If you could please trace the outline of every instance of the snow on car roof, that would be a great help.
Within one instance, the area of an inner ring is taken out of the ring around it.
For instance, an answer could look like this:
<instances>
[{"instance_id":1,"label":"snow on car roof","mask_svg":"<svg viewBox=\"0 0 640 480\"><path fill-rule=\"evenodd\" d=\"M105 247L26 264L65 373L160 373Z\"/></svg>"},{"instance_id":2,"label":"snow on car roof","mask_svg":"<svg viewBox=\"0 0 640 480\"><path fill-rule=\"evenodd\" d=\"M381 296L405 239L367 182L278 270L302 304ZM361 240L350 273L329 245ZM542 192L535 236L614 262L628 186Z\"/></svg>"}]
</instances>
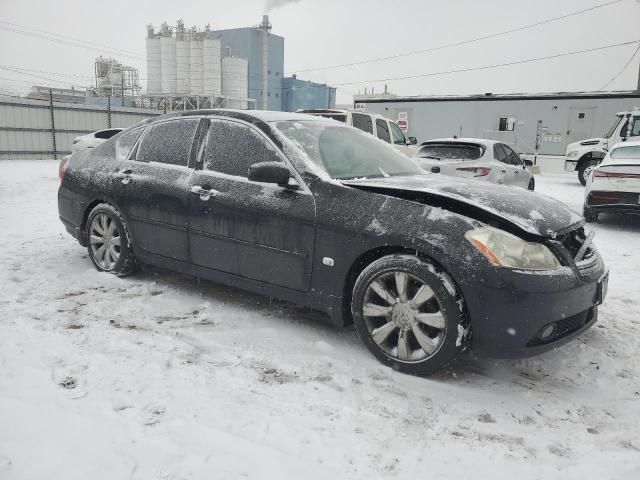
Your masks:
<instances>
[{"instance_id":1,"label":"snow on car roof","mask_svg":"<svg viewBox=\"0 0 640 480\"><path fill-rule=\"evenodd\" d=\"M494 144L499 143L503 143L494 140L475 138L448 138L442 138L432 139L421 143L420 146L436 142L445 143L474 143L482 145L486 147L492 146Z\"/></svg>"}]
</instances>

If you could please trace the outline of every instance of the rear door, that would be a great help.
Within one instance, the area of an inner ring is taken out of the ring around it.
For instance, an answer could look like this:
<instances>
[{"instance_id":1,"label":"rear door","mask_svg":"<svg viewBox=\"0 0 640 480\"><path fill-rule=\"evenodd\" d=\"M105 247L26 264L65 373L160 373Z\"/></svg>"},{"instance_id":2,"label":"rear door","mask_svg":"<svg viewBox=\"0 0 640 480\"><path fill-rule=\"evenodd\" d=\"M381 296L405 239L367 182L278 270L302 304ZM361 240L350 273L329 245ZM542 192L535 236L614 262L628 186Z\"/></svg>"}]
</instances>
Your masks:
<instances>
[{"instance_id":1,"label":"rear door","mask_svg":"<svg viewBox=\"0 0 640 480\"><path fill-rule=\"evenodd\" d=\"M525 169L524 169L522 161L517 153L506 144L501 144L507 156L507 161L508 163L507 168L509 171L509 176L512 180L512 185L514 185L526 188L528 186L529 178Z\"/></svg>"},{"instance_id":2,"label":"rear door","mask_svg":"<svg viewBox=\"0 0 640 480\"><path fill-rule=\"evenodd\" d=\"M504 145L500 143L496 143L493 148L494 152L494 158L496 161L496 168L492 169L491 181L495 183L511 185L514 181L514 177L507 151L504 149Z\"/></svg>"},{"instance_id":3,"label":"rear door","mask_svg":"<svg viewBox=\"0 0 640 480\"><path fill-rule=\"evenodd\" d=\"M381 139L387 143L391 143L391 137L387 121L384 119L377 118L376 121L376 132L377 138Z\"/></svg>"},{"instance_id":4,"label":"rear door","mask_svg":"<svg viewBox=\"0 0 640 480\"><path fill-rule=\"evenodd\" d=\"M192 174L195 161L193 143L201 118L181 118L154 123L148 126L130 158L119 165L115 182L117 195L122 209L127 219L131 236L137 247L149 253L181 261L189 261L188 241L189 201L190 178Z\"/></svg>"},{"instance_id":5,"label":"rear door","mask_svg":"<svg viewBox=\"0 0 640 480\"><path fill-rule=\"evenodd\" d=\"M190 246L192 262L197 265L301 291L309 291L315 235L315 201L305 186L296 191L276 185L249 181L247 177L249 166L259 162L285 162L284 156L264 134L253 126L239 120L211 118L202 159L191 181L192 192L189 201L190 223ZM202 190L211 194L201 195Z\"/></svg>"}]
</instances>

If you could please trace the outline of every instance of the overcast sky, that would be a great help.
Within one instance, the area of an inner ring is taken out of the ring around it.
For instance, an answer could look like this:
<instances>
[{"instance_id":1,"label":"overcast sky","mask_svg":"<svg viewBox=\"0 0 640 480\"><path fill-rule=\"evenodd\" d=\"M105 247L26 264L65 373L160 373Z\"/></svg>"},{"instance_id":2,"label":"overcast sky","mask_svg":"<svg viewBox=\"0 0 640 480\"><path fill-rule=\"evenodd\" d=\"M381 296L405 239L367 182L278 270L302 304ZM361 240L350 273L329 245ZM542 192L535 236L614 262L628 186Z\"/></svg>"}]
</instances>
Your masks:
<instances>
[{"instance_id":1,"label":"overcast sky","mask_svg":"<svg viewBox=\"0 0 640 480\"><path fill-rule=\"evenodd\" d=\"M150 23L158 25L166 20L171 25L181 17L187 26L211 24L214 29L257 25L269 6L274 33L285 37L285 73L429 48L481 36L536 22L609 1L605 0L463 0L437 1L415 0L293 0L207 0L184 2L173 0L113 0L97 2L88 0L0 0L0 21L53 32L138 53L134 58L107 51L89 50L5 31L6 24L0 23L0 65L38 71L32 73L79 85L90 84L94 59L100 53L139 68L141 77L146 78L145 51L145 26ZM352 94L367 87L382 91L383 83L366 80L415 75L515 61L640 39L640 1L624 0L614 5L524 31L464 46L353 67L299 73L300 78L337 84L345 82L362 82L355 85L338 86L338 103L351 103ZM406 95L570 91L598 90L624 66L638 46L627 46L547 61L481 71L389 82L390 92ZM23 93L33 84L53 83L0 69L0 88ZM608 89L613 90L636 89L638 74L639 54L629 67Z\"/></svg>"}]
</instances>

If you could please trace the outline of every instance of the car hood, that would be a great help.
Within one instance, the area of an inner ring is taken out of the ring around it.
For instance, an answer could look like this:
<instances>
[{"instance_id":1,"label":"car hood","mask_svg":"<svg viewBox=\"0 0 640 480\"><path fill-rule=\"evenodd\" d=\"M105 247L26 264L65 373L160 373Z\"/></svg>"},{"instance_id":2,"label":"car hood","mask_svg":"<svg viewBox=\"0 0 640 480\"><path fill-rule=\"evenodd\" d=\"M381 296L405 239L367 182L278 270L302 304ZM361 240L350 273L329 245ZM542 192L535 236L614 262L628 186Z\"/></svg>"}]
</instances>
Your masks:
<instances>
[{"instance_id":1,"label":"car hood","mask_svg":"<svg viewBox=\"0 0 640 480\"><path fill-rule=\"evenodd\" d=\"M497 222L530 235L552 238L581 227L584 223L582 216L570 209L564 204L552 198L516 187L497 185L479 181L433 175L416 175L414 176L351 180L341 182L348 186L415 201L422 203L441 207L484 222Z\"/></svg>"},{"instance_id":2,"label":"car hood","mask_svg":"<svg viewBox=\"0 0 640 480\"><path fill-rule=\"evenodd\" d=\"M567 152L577 149L585 147L600 145L604 139L602 138L591 138L568 144L567 148Z\"/></svg>"}]
</instances>

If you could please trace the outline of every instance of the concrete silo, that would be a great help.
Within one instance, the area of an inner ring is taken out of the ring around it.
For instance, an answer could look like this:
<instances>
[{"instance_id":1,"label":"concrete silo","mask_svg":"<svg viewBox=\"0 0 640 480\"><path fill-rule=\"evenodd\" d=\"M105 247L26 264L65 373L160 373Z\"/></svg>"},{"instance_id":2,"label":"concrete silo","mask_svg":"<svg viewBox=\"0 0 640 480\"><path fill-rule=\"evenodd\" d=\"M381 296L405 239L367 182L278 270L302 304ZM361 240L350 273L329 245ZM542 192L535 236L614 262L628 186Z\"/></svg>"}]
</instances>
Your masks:
<instances>
[{"instance_id":1,"label":"concrete silo","mask_svg":"<svg viewBox=\"0 0 640 480\"><path fill-rule=\"evenodd\" d=\"M221 53L221 47L220 40L214 36L213 32L209 31L209 26L207 26L204 33L203 46L203 87L205 96L213 96L217 97L221 95L222 91Z\"/></svg>"},{"instance_id":2,"label":"concrete silo","mask_svg":"<svg viewBox=\"0 0 640 480\"><path fill-rule=\"evenodd\" d=\"M177 67L176 60L176 38L171 35L173 34L165 22L161 27L160 36L161 58L161 93L164 95L175 95L176 93Z\"/></svg>"},{"instance_id":3,"label":"concrete silo","mask_svg":"<svg viewBox=\"0 0 640 480\"><path fill-rule=\"evenodd\" d=\"M190 74L190 46L189 33L186 32L182 20L177 21L176 38L176 95L190 95L190 83L191 79Z\"/></svg>"},{"instance_id":4,"label":"concrete silo","mask_svg":"<svg viewBox=\"0 0 640 480\"><path fill-rule=\"evenodd\" d=\"M247 109L248 104L247 100L248 90L248 60L246 59L226 55L222 57L222 96L227 98L227 108Z\"/></svg>"},{"instance_id":5,"label":"concrete silo","mask_svg":"<svg viewBox=\"0 0 640 480\"><path fill-rule=\"evenodd\" d=\"M194 96L204 96L203 81L203 43L202 34L198 33L195 27L191 29L190 46L190 94Z\"/></svg>"},{"instance_id":6,"label":"concrete silo","mask_svg":"<svg viewBox=\"0 0 640 480\"><path fill-rule=\"evenodd\" d=\"M147 93L150 95L156 95L161 93L161 52L160 39L155 35L152 24L147 27L146 51L147 71Z\"/></svg>"}]
</instances>

